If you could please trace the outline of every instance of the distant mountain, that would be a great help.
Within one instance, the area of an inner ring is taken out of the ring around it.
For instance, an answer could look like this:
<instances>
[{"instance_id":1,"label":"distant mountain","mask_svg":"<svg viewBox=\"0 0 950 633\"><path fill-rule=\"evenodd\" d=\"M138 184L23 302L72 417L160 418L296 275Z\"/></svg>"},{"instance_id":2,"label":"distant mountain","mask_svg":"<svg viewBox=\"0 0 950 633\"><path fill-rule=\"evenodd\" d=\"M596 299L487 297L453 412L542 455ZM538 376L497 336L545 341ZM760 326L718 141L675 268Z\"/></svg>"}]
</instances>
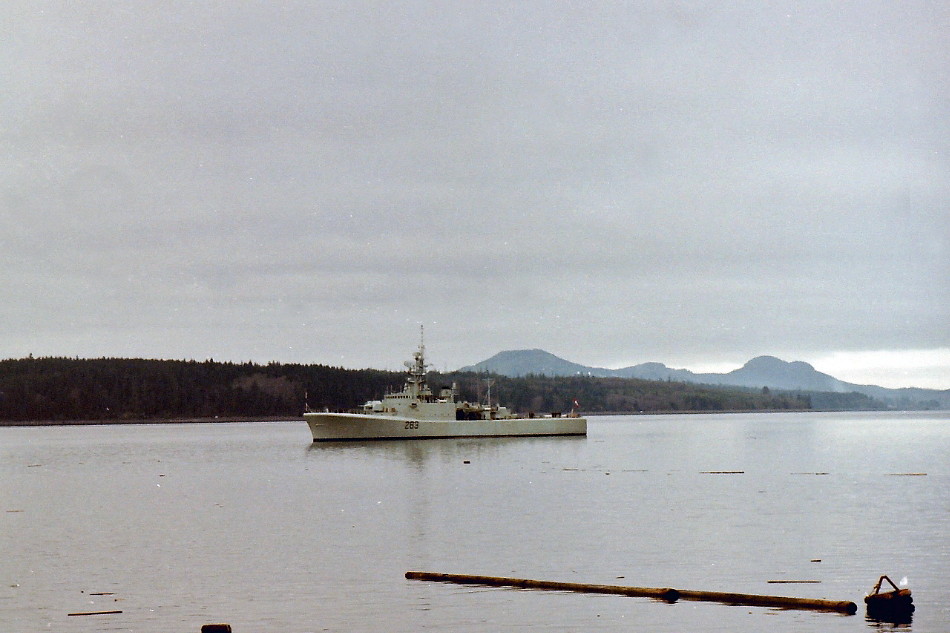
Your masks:
<instances>
[{"instance_id":1,"label":"distant mountain","mask_svg":"<svg viewBox=\"0 0 950 633\"><path fill-rule=\"evenodd\" d=\"M491 373L512 377L518 377L528 375L562 376L583 375L608 376L611 370L588 367L568 361L548 352L538 349L516 350L503 351L486 360L475 365L463 368L459 371L469 371Z\"/></svg>"},{"instance_id":2,"label":"distant mountain","mask_svg":"<svg viewBox=\"0 0 950 633\"><path fill-rule=\"evenodd\" d=\"M704 382L709 380L713 384L753 387L767 387L777 389L814 391L844 393L854 390L852 386L829 375L818 371L808 363L800 361L787 362L771 356L760 356L750 360L742 367L725 374L704 374Z\"/></svg>"},{"instance_id":3,"label":"distant mountain","mask_svg":"<svg viewBox=\"0 0 950 633\"><path fill-rule=\"evenodd\" d=\"M751 359L742 367L727 373L695 373L685 369L674 369L655 361L618 369L610 369L586 366L571 362L539 349L503 351L480 363L461 368L460 371L487 372L513 377L529 375L563 376L582 375L696 383L716 385L832 393L861 393L894 408L950 408L950 390L937 390L913 388L891 389L877 386L848 383L816 370L812 365L801 361L787 362L772 356L762 356Z\"/></svg>"}]
</instances>

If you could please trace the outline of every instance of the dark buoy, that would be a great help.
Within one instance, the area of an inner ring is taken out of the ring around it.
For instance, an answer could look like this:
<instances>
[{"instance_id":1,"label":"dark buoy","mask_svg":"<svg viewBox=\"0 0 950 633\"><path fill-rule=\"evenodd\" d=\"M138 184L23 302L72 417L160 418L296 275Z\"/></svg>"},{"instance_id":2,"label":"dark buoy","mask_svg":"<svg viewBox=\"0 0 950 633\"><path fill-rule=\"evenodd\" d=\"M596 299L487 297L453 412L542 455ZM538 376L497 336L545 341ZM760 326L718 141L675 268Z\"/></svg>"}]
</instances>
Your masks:
<instances>
[{"instance_id":1,"label":"dark buoy","mask_svg":"<svg viewBox=\"0 0 950 633\"><path fill-rule=\"evenodd\" d=\"M869 595L864 598L867 609L867 618L874 620L902 624L911 622L912 613L915 609L910 589L899 589L888 576L882 575ZM880 591L882 583L886 580L894 590L885 593Z\"/></svg>"}]
</instances>

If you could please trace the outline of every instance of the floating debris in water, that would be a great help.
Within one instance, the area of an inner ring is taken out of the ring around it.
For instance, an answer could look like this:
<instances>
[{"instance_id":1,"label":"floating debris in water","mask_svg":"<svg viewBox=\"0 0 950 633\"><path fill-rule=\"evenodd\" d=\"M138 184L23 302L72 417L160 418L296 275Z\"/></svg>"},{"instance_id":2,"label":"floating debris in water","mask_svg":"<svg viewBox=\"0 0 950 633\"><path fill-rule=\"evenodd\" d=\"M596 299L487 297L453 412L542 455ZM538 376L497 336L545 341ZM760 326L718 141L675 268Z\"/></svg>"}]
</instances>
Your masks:
<instances>
[{"instance_id":1,"label":"floating debris in water","mask_svg":"<svg viewBox=\"0 0 950 633\"><path fill-rule=\"evenodd\" d=\"M497 577L417 571L407 571L405 575L406 579L494 586L509 586L524 589L541 589L647 597L673 602L680 600L715 602L721 602L725 604L814 610L854 614L857 609L855 603L848 601L839 601L717 592L677 590L672 588L659 588L573 583L516 578Z\"/></svg>"},{"instance_id":2,"label":"floating debris in water","mask_svg":"<svg viewBox=\"0 0 950 633\"><path fill-rule=\"evenodd\" d=\"M889 622L897 624L910 624L915 609L910 589L899 589L888 576L882 575L868 596L864 598L867 608L867 617L872 620L883 622ZM880 592L881 586L885 579L891 586L894 591L886 592ZM906 582L906 577L902 579L902 585Z\"/></svg>"},{"instance_id":3,"label":"floating debris in water","mask_svg":"<svg viewBox=\"0 0 950 633\"><path fill-rule=\"evenodd\" d=\"M87 616L98 615L119 614L124 613L120 610L111 610L107 611L80 612L68 613L67 616Z\"/></svg>"}]
</instances>

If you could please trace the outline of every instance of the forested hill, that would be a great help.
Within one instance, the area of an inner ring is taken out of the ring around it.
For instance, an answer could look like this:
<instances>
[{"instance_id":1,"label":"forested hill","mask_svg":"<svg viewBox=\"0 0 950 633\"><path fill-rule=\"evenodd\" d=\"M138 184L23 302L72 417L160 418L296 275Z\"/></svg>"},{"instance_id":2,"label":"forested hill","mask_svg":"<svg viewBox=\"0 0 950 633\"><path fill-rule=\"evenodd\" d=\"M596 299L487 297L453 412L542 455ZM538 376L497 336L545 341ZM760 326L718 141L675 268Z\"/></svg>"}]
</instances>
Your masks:
<instances>
[{"instance_id":1,"label":"forested hill","mask_svg":"<svg viewBox=\"0 0 950 633\"><path fill-rule=\"evenodd\" d=\"M352 370L317 365L234 363L229 362L125 359L107 358L100 359L29 358L0 361L0 420L20 421L33 420L127 420L185 418L301 416L306 403L315 408L353 406L401 381L400 374L371 370Z\"/></svg>"},{"instance_id":2,"label":"forested hill","mask_svg":"<svg viewBox=\"0 0 950 633\"><path fill-rule=\"evenodd\" d=\"M355 407L370 399L378 399L390 387L400 388L404 374L374 370L353 370L320 365L233 363L228 362L124 359L27 358L0 361L0 423L36 421L123 421L227 417L300 417L306 403L312 408L337 410ZM613 378L531 376L519 378L495 376L492 388L493 401L500 401L521 412L567 411L576 399L582 412L696 411L802 409L811 407L814 394L800 395L745 389L706 387L682 383ZM434 389L458 381L462 399L483 400L483 378L474 373L432 374L429 379ZM840 408L871 408L864 401Z\"/></svg>"}]
</instances>

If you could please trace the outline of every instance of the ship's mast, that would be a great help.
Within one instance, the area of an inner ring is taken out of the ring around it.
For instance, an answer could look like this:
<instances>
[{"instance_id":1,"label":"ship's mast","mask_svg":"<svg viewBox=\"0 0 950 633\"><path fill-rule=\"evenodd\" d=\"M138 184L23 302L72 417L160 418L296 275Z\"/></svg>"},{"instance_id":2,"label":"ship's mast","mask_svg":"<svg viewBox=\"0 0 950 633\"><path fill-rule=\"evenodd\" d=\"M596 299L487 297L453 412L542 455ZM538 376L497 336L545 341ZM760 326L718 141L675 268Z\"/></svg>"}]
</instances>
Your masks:
<instances>
[{"instance_id":1,"label":"ship's mast","mask_svg":"<svg viewBox=\"0 0 950 633\"><path fill-rule=\"evenodd\" d=\"M424 326L420 325L420 342L418 350L413 355L413 362L407 361L405 364L409 370L407 379L412 397L418 397L421 395L427 395L428 390L426 384L426 370L427 366L425 362Z\"/></svg>"},{"instance_id":2,"label":"ship's mast","mask_svg":"<svg viewBox=\"0 0 950 633\"><path fill-rule=\"evenodd\" d=\"M420 342L418 354L418 358L423 364L424 369L424 354L425 350L424 339L424 325L420 323Z\"/></svg>"}]
</instances>

